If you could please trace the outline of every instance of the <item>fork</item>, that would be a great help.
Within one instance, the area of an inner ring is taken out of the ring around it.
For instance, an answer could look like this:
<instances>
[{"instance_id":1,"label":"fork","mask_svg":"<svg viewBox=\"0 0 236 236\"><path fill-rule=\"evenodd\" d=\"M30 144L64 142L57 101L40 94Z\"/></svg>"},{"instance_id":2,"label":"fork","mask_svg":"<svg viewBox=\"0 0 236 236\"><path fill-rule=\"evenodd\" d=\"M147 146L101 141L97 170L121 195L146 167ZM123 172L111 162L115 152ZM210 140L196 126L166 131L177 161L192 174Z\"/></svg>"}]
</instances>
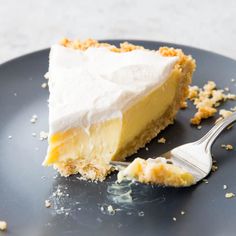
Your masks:
<instances>
[{"instance_id":1,"label":"fork","mask_svg":"<svg viewBox=\"0 0 236 236\"><path fill-rule=\"evenodd\" d=\"M203 179L208 175L211 170L212 166L212 161L211 148L213 144L224 129L236 121L236 111L227 117L223 119L216 123L210 131L197 141L185 144L177 147L159 156L166 158L168 163L173 164L180 167L184 169L190 173L194 176L196 182L197 182ZM128 166L131 162L111 161L110 164L115 167L119 166L124 167Z\"/></svg>"}]
</instances>

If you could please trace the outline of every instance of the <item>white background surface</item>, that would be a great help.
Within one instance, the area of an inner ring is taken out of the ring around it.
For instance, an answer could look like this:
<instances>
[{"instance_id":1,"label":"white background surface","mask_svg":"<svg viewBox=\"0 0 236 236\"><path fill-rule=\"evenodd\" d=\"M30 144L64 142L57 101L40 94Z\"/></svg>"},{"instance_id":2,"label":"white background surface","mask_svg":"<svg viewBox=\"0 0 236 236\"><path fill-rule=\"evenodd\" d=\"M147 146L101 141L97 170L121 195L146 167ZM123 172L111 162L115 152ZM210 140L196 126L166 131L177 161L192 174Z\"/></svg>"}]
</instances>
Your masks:
<instances>
[{"instance_id":1,"label":"white background surface","mask_svg":"<svg viewBox=\"0 0 236 236\"><path fill-rule=\"evenodd\" d=\"M127 38L132 39L140 39L164 41L184 44L217 52L236 59L236 0L208 0L180 0L176 1L166 0L36 0L0 0L0 63L29 52L48 47L53 43L64 37L68 37L74 39L79 38L84 39L90 37L98 39L123 39Z\"/></svg>"}]
</instances>

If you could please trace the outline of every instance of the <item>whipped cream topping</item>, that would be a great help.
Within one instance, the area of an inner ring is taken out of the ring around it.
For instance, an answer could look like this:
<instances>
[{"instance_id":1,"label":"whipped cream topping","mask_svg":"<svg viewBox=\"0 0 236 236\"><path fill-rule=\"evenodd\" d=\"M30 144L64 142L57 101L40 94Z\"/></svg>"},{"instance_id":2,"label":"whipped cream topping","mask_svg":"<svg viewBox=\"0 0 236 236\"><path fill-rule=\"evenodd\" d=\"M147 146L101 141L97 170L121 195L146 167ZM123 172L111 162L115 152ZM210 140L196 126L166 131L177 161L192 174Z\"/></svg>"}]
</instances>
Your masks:
<instances>
[{"instance_id":1,"label":"whipped cream topping","mask_svg":"<svg viewBox=\"0 0 236 236\"><path fill-rule=\"evenodd\" d=\"M76 50L58 45L53 45L50 52L49 71L47 75L49 78L49 88L50 92L49 103L49 117L50 133L60 131L79 126L87 130L91 124L119 117L122 117L122 113L133 103L143 96L164 83L179 57L163 57L158 52L149 50L136 50L129 52L115 53L104 47L98 48L90 48L84 51Z\"/></svg>"}]
</instances>

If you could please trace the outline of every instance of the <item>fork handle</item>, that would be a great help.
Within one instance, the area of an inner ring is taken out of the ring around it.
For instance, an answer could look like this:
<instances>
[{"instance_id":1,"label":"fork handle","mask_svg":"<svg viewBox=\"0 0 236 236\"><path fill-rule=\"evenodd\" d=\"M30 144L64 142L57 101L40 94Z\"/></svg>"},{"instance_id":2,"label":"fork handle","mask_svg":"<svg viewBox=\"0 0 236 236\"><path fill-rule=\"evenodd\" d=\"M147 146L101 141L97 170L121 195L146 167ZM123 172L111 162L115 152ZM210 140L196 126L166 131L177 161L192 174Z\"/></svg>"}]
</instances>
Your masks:
<instances>
[{"instance_id":1,"label":"fork handle","mask_svg":"<svg viewBox=\"0 0 236 236\"><path fill-rule=\"evenodd\" d=\"M205 148L209 150L222 131L231 124L235 122L236 120L236 112L233 112L229 117L225 118L217 123L211 130L198 141L200 143L198 144L202 144L206 147Z\"/></svg>"}]
</instances>

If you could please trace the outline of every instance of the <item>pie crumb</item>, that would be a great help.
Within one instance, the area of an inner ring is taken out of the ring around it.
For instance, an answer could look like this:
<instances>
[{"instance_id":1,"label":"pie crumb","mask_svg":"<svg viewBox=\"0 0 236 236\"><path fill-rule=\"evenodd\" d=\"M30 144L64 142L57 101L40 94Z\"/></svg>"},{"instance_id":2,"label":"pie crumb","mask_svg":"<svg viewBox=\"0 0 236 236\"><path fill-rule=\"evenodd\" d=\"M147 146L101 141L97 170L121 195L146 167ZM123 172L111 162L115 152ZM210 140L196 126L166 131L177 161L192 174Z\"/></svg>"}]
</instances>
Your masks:
<instances>
[{"instance_id":1,"label":"pie crumb","mask_svg":"<svg viewBox=\"0 0 236 236\"><path fill-rule=\"evenodd\" d=\"M227 189L227 185L223 185L223 189L226 190Z\"/></svg>"},{"instance_id":2,"label":"pie crumb","mask_svg":"<svg viewBox=\"0 0 236 236\"><path fill-rule=\"evenodd\" d=\"M207 184L209 183L207 179L203 179L202 181Z\"/></svg>"},{"instance_id":3,"label":"pie crumb","mask_svg":"<svg viewBox=\"0 0 236 236\"><path fill-rule=\"evenodd\" d=\"M229 93L229 95L228 93L225 97L226 101L227 99L230 100L236 100L236 95L234 94Z\"/></svg>"},{"instance_id":4,"label":"pie crumb","mask_svg":"<svg viewBox=\"0 0 236 236\"><path fill-rule=\"evenodd\" d=\"M31 120L30 118L30 122L33 124L36 123L37 119L38 119L37 115L32 115Z\"/></svg>"},{"instance_id":5,"label":"pie crumb","mask_svg":"<svg viewBox=\"0 0 236 236\"><path fill-rule=\"evenodd\" d=\"M7 222L5 221L1 221L0 219L0 230L2 231L6 231L7 229Z\"/></svg>"},{"instance_id":6,"label":"pie crumb","mask_svg":"<svg viewBox=\"0 0 236 236\"><path fill-rule=\"evenodd\" d=\"M159 139L158 138L158 143L166 144L164 143L166 143L166 139L163 137Z\"/></svg>"},{"instance_id":7,"label":"pie crumb","mask_svg":"<svg viewBox=\"0 0 236 236\"><path fill-rule=\"evenodd\" d=\"M233 146L230 144L225 144L227 145L223 144L222 143L221 147L226 149L227 150L233 150Z\"/></svg>"},{"instance_id":8,"label":"pie crumb","mask_svg":"<svg viewBox=\"0 0 236 236\"><path fill-rule=\"evenodd\" d=\"M214 172L218 170L218 166L217 166L213 164L211 170Z\"/></svg>"},{"instance_id":9,"label":"pie crumb","mask_svg":"<svg viewBox=\"0 0 236 236\"><path fill-rule=\"evenodd\" d=\"M232 110L230 111L235 112L236 110L236 106L229 109Z\"/></svg>"},{"instance_id":10,"label":"pie crumb","mask_svg":"<svg viewBox=\"0 0 236 236\"><path fill-rule=\"evenodd\" d=\"M181 215L185 215L185 211L181 211Z\"/></svg>"},{"instance_id":11,"label":"pie crumb","mask_svg":"<svg viewBox=\"0 0 236 236\"><path fill-rule=\"evenodd\" d=\"M219 114L223 117L221 118L226 118L230 116L232 113L233 112L225 109L221 109L219 112Z\"/></svg>"},{"instance_id":12,"label":"pie crumb","mask_svg":"<svg viewBox=\"0 0 236 236\"><path fill-rule=\"evenodd\" d=\"M199 91L199 87L197 86L190 86L189 88L189 92L188 97L190 100L194 100L198 95Z\"/></svg>"},{"instance_id":13,"label":"pie crumb","mask_svg":"<svg viewBox=\"0 0 236 236\"><path fill-rule=\"evenodd\" d=\"M194 115L194 117L190 120L191 124L195 125L199 125L203 119L208 119L206 118L212 117L217 113L217 109L216 109L223 101L230 100L236 100L236 95L234 94L229 94L231 93L226 94L225 95L224 90L217 89L214 81L209 81L202 87L204 88L200 88L197 86L190 86L189 88L189 92L188 99L191 100L196 107L197 111ZM230 111L223 110L223 112L221 109L220 113L224 118L225 114L227 117L230 113ZM226 87L225 91L229 91L228 87L227 89Z\"/></svg>"},{"instance_id":14,"label":"pie crumb","mask_svg":"<svg viewBox=\"0 0 236 236\"><path fill-rule=\"evenodd\" d=\"M177 220L176 217L173 217L173 221L176 221Z\"/></svg>"},{"instance_id":15,"label":"pie crumb","mask_svg":"<svg viewBox=\"0 0 236 236\"><path fill-rule=\"evenodd\" d=\"M45 206L46 208L50 208L51 206L51 204L49 200L45 200Z\"/></svg>"},{"instance_id":16,"label":"pie crumb","mask_svg":"<svg viewBox=\"0 0 236 236\"><path fill-rule=\"evenodd\" d=\"M231 198L235 197L235 194L231 192L229 192L225 194L225 198Z\"/></svg>"},{"instance_id":17,"label":"pie crumb","mask_svg":"<svg viewBox=\"0 0 236 236\"><path fill-rule=\"evenodd\" d=\"M48 133L44 131L41 131L39 135L40 137L41 142L42 141L48 138Z\"/></svg>"},{"instance_id":18,"label":"pie crumb","mask_svg":"<svg viewBox=\"0 0 236 236\"><path fill-rule=\"evenodd\" d=\"M138 212L138 216L142 216L140 217L144 216L144 212L143 211L139 211L141 212Z\"/></svg>"},{"instance_id":19,"label":"pie crumb","mask_svg":"<svg viewBox=\"0 0 236 236\"><path fill-rule=\"evenodd\" d=\"M111 206L113 205L109 205L107 208L108 213L112 215L116 214L115 213L115 209Z\"/></svg>"},{"instance_id":20,"label":"pie crumb","mask_svg":"<svg viewBox=\"0 0 236 236\"><path fill-rule=\"evenodd\" d=\"M47 88L48 84L47 86L47 83L42 83L41 86L43 88Z\"/></svg>"}]
</instances>

